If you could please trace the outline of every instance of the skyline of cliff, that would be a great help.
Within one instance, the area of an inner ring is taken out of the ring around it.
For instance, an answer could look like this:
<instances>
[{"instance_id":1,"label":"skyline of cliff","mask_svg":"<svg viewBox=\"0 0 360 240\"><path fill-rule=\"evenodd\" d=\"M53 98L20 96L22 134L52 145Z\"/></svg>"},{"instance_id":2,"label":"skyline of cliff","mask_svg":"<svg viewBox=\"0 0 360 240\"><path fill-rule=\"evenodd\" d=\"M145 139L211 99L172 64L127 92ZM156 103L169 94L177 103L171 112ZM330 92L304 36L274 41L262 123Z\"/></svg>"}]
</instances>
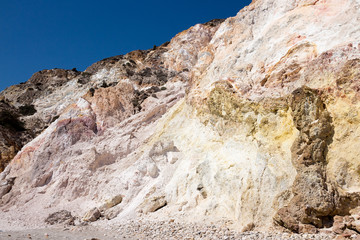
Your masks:
<instances>
[{"instance_id":1,"label":"skyline of cliff","mask_svg":"<svg viewBox=\"0 0 360 240\"><path fill-rule=\"evenodd\" d=\"M35 1L4 1L0 9L0 63L1 67L0 92L11 85L27 81L34 73L42 70L55 68L66 69L76 68L81 72L93 63L105 58L126 53L139 49L149 49L156 45L160 45L172 38L178 33L198 23L203 23L216 18L226 18L235 15L240 9L249 4L251 0L241 1L228 1L224 3L213 1L184 1L180 3L164 1L113 1L109 0L103 1L63 1L59 2L39 0Z\"/></svg>"}]
</instances>

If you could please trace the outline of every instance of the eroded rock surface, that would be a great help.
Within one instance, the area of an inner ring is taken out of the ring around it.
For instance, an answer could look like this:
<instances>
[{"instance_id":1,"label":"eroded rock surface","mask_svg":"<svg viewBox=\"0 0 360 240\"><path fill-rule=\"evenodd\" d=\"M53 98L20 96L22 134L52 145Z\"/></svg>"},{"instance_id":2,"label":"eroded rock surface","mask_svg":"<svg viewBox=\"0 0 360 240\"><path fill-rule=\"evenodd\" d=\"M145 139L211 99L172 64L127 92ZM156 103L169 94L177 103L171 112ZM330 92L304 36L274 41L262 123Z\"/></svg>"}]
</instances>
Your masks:
<instances>
[{"instance_id":1,"label":"eroded rock surface","mask_svg":"<svg viewBox=\"0 0 360 240\"><path fill-rule=\"evenodd\" d=\"M78 216L83 216L91 209L95 209L88 219L105 221L101 214L113 224L140 217L161 219L176 218L186 221L210 222L224 219L234 228L240 230L287 230L303 233L332 233L347 237L358 234L360 181L358 157L360 153L360 84L359 80L360 54L360 2L353 0L306 1L302 0L256 0L243 9L234 17L197 25L178 34L169 42L149 50L141 50L105 59L94 64L83 72L72 70L53 70L41 72L24 85L35 89L38 79L49 83L39 92L15 86L2 93L4 107L13 112L13 118L24 124L24 132L37 120L45 130L17 153L21 145L10 154L7 161L13 158L1 175L2 180L17 177L11 188L2 198L1 209L10 209L4 213L4 224L29 219L41 219L60 209L67 209ZM101 212L98 208L112 196L121 196L121 203ZM4 144L8 149L17 142Z\"/></svg>"},{"instance_id":2,"label":"eroded rock surface","mask_svg":"<svg viewBox=\"0 0 360 240\"><path fill-rule=\"evenodd\" d=\"M64 210L62 210L51 214L45 219L45 223L52 225L57 224L63 224L70 225L74 225L75 217L72 216L71 212Z\"/></svg>"},{"instance_id":3,"label":"eroded rock surface","mask_svg":"<svg viewBox=\"0 0 360 240\"><path fill-rule=\"evenodd\" d=\"M167 152L177 150L172 143L172 148L165 147L162 152L147 151L139 160L136 154L144 142L148 141L156 130L155 126L167 111L185 96L185 92L190 76L190 70L196 62L198 51L208 44L222 20L218 20L205 24L199 24L175 37L172 41L149 50L138 50L130 53L101 60L82 72L75 70L45 70L36 74L26 83L8 88L1 94L8 103L18 109L24 100L31 108L27 109L29 114L21 118L26 128L39 121L38 128L49 125L39 136L26 145L2 174L6 179L14 175L21 176L2 202L4 208L13 204L25 205L34 204L34 211L37 207L48 209L41 213L32 211L27 216L50 214L65 198L77 206L76 215L83 216L92 208L101 206L111 196L124 196L123 203L115 206L120 201L115 199L115 205L102 210L105 218L112 219L125 209L131 198L136 197L139 193L143 184L159 177L167 162ZM91 214L86 219L98 220L99 216ZM186 62L186 70L174 67ZM108 187L100 187L103 181L107 182ZM116 192L107 191L118 185ZM29 198L21 200L24 192ZM88 194L93 194L93 200L88 199ZM115 178L110 177L113 173L119 176ZM23 184L30 185L23 189ZM167 62L171 55L171 63ZM74 210L70 205L67 209ZM34 95L28 92L34 90ZM185 47L187 51L180 51ZM134 210L138 207L134 203ZM120 172L114 173L117 168Z\"/></svg>"},{"instance_id":4,"label":"eroded rock surface","mask_svg":"<svg viewBox=\"0 0 360 240\"><path fill-rule=\"evenodd\" d=\"M317 92L307 88L302 88L294 91L292 94L290 106L291 106L294 123L296 127L299 131L299 135L293 144L292 149L292 162L295 167L297 172L292 189L294 196L286 207L279 210L277 221L282 225L294 231L299 232L299 223L307 224L311 224L319 228L325 225L331 225L331 220L332 216L336 210L336 204L338 195L331 183L327 182L326 175L326 155L328 151L328 147L332 140L334 132L331 117Z\"/></svg>"},{"instance_id":5,"label":"eroded rock surface","mask_svg":"<svg viewBox=\"0 0 360 240\"><path fill-rule=\"evenodd\" d=\"M28 142L32 137L32 133L24 128L24 123L19 119L20 115L18 111L13 107L4 101L0 101L0 173L4 170L6 165L15 157L16 153L20 150L24 143Z\"/></svg>"}]
</instances>

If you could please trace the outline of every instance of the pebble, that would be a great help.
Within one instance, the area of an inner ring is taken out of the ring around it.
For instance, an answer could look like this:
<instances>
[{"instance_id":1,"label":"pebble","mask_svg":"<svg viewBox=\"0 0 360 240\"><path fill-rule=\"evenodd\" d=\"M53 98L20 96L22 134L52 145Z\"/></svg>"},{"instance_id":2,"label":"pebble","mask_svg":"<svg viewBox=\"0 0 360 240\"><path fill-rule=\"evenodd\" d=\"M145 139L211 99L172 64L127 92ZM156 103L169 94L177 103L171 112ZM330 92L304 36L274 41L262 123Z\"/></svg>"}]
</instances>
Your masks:
<instances>
[{"instance_id":1,"label":"pebble","mask_svg":"<svg viewBox=\"0 0 360 240\"><path fill-rule=\"evenodd\" d=\"M259 239L274 240L288 239L297 240L307 239L322 240L328 240L333 239L333 235L317 234L300 234L280 233L258 232L251 231L243 233L228 229L227 227L221 227L221 223L218 226L214 225L180 223L173 221L163 221L159 222L153 221L144 221L140 223L130 219L129 221L118 226L113 226L120 236L126 239L143 239L143 238L155 240L166 239L191 239L195 240L202 239L212 239L225 240L242 239L255 240Z\"/></svg>"}]
</instances>

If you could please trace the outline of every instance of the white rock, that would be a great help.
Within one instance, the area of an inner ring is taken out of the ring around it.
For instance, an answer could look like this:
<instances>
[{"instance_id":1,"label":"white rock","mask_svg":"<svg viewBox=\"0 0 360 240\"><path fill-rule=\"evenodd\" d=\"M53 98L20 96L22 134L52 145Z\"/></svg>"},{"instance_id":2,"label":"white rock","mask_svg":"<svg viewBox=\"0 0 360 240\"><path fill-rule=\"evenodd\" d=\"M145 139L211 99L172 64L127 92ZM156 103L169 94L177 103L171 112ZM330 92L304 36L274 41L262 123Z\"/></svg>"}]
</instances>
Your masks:
<instances>
[{"instance_id":1,"label":"white rock","mask_svg":"<svg viewBox=\"0 0 360 240\"><path fill-rule=\"evenodd\" d=\"M154 163L149 163L147 166L147 172L150 177L155 178L159 176L159 170L156 164Z\"/></svg>"},{"instance_id":2,"label":"white rock","mask_svg":"<svg viewBox=\"0 0 360 240\"><path fill-rule=\"evenodd\" d=\"M179 152L168 152L167 155L167 160L170 164L174 164L177 160L178 161L182 154Z\"/></svg>"}]
</instances>

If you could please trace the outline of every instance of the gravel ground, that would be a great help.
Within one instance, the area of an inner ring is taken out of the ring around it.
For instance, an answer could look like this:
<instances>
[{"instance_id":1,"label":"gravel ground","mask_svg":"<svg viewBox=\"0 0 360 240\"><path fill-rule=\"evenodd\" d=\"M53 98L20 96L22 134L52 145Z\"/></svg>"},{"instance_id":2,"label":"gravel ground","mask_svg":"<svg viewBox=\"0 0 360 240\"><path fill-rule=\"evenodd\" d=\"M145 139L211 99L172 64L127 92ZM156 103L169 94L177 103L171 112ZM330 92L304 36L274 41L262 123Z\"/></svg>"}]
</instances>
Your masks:
<instances>
[{"instance_id":1,"label":"gravel ground","mask_svg":"<svg viewBox=\"0 0 360 240\"><path fill-rule=\"evenodd\" d=\"M106 240L129 239L135 239L133 238L124 238L116 232L110 232L102 229L98 229L93 227L72 227L68 228L58 228L36 229L16 231L12 231L0 232L0 240L25 240L29 239L36 240Z\"/></svg>"},{"instance_id":2,"label":"gravel ground","mask_svg":"<svg viewBox=\"0 0 360 240\"><path fill-rule=\"evenodd\" d=\"M0 240L22 240L26 239L47 240L51 239L58 240L62 239L77 240L97 240L134 239L143 239L160 240L180 239L189 240L194 239L222 240L245 239L249 240L256 239L303 239L334 239L333 235L311 234L300 234L278 233L247 232L241 233L231 230L226 227L220 227L215 225L187 224L171 221L145 222L128 221L122 224L109 226L105 229L97 228L89 225L87 226L65 227L29 230L16 231L0 232Z\"/></svg>"},{"instance_id":3,"label":"gravel ground","mask_svg":"<svg viewBox=\"0 0 360 240\"><path fill-rule=\"evenodd\" d=\"M130 221L122 225L117 227L116 231L125 239L136 236L136 239L153 239L151 240L160 239L158 240L167 239L185 239L189 240L196 239L221 240L246 239L286 239L333 239L334 236L319 234L300 234L278 233L245 232L241 233L231 230L226 227L222 228L216 225L188 224L180 223L170 220L171 221L149 222L144 223L140 222Z\"/></svg>"}]
</instances>

